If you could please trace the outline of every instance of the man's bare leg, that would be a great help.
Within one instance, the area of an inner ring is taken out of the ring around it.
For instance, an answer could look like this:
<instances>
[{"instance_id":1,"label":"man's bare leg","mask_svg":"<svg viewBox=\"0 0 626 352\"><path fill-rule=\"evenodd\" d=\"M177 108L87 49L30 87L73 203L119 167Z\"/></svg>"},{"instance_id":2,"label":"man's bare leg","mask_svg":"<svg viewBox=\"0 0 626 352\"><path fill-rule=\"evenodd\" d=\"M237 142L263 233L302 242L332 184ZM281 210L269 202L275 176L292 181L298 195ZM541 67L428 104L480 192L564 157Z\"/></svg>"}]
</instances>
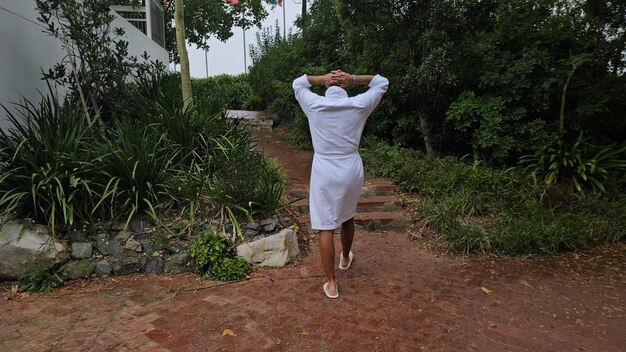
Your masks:
<instances>
[{"instance_id":1,"label":"man's bare leg","mask_svg":"<svg viewBox=\"0 0 626 352\"><path fill-rule=\"evenodd\" d=\"M348 265L349 259L349 255L353 241L355 229L354 224L354 217L342 223L341 229L341 237L342 251L340 257L340 266L344 267Z\"/></svg>"},{"instance_id":2,"label":"man's bare leg","mask_svg":"<svg viewBox=\"0 0 626 352\"><path fill-rule=\"evenodd\" d=\"M328 288L328 293L331 295L335 295L337 291L336 288L334 269L335 252L334 243L334 230L319 230L319 241L320 255L323 267L329 283Z\"/></svg>"}]
</instances>

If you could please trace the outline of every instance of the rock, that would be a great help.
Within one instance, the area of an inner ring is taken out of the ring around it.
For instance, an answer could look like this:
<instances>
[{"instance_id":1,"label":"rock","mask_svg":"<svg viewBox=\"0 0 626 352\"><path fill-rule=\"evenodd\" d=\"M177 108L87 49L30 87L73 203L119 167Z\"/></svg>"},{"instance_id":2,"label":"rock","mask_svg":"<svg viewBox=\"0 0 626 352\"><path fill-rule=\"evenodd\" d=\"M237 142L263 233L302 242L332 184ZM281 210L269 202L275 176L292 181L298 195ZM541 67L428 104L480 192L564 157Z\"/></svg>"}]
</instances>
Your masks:
<instances>
[{"instance_id":1,"label":"rock","mask_svg":"<svg viewBox=\"0 0 626 352\"><path fill-rule=\"evenodd\" d=\"M251 222L247 224L246 229L248 229L259 232L260 231L262 230L263 226L261 223L257 223Z\"/></svg>"},{"instance_id":2,"label":"rock","mask_svg":"<svg viewBox=\"0 0 626 352\"><path fill-rule=\"evenodd\" d=\"M361 192L360 196L363 197L372 197L376 196L376 190L374 187L368 186L363 186Z\"/></svg>"},{"instance_id":3,"label":"rock","mask_svg":"<svg viewBox=\"0 0 626 352\"><path fill-rule=\"evenodd\" d=\"M228 224L224 225L224 233L228 234L232 234L233 230L233 225L231 224Z\"/></svg>"},{"instance_id":4,"label":"rock","mask_svg":"<svg viewBox=\"0 0 626 352\"><path fill-rule=\"evenodd\" d=\"M115 275L125 275L133 273L139 272L143 266L144 259L137 253L128 251L125 251L114 255L111 261L112 270Z\"/></svg>"},{"instance_id":5,"label":"rock","mask_svg":"<svg viewBox=\"0 0 626 352\"><path fill-rule=\"evenodd\" d=\"M106 260L101 260L96 263L95 272L95 274L99 276L107 276L112 275L112 267L110 263Z\"/></svg>"},{"instance_id":6,"label":"rock","mask_svg":"<svg viewBox=\"0 0 626 352\"><path fill-rule=\"evenodd\" d=\"M89 258L92 256L93 252L93 243L91 242L73 242L71 245L71 255L73 258L82 259Z\"/></svg>"},{"instance_id":7,"label":"rock","mask_svg":"<svg viewBox=\"0 0 626 352\"><path fill-rule=\"evenodd\" d=\"M293 222L291 218L289 217L281 217L280 220L280 224L285 228L287 228L293 225Z\"/></svg>"},{"instance_id":8,"label":"rock","mask_svg":"<svg viewBox=\"0 0 626 352\"><path fill-rule=\"evenodd\" d=\"M67 251L67 248L65 244L58 242L54 242L54 244L56 251L60 253L63 252Z\"/></svg>"},{"instance_id":9,"label":"rock","mask_svg":"<svg viewBox=\"0 0 626 352\"><path fill-rule=\"evenodd\" d=\"M214 225L210 223L206 223L200 226L203 231L206 231L216 233L218 230L217 226Z\"/></svg>"},{"instance_id":10,"label":"rock","mask_svg":"<svg viewBox=\"0 0 626 352\"><path fill-rule=\"evenodd\" d=\"M176 241L169 243L167 250L171 253L178 253L184 250L187 246L186 244Z\"/></svg>"},{"instance_id":11,"label":"rock","mask_svg":"<svg viewBox=\"0 0 626 352\"><path fill-rule=\"evenodd\" d=\"M367 223L366 228L369 232L375 231L381 228L381 224L380 220L372 220Z\"/></svg>"},{"instance_id":12,"label":"rock","mask_svg":"<svg viewBox=\"0 0 626 352\"><path fill-rule=\"evenodd\" d=\"M100 232L96 234L95 239L97 240L101 240L105 241L109 239L110 238L110 234L105 232Z\"/></svg>"},{"instance_id":13,"label":"rock","mask_svg":"<svg viewBox=\"0 0 626 352\"><path fill-rule=\"evenodd\" d=\"M43 270L47 270L55 265L60 263L67 258L67 253L58 251L53 238L47 235L45 228L41 227L32 227L16 222L10 222L0 228L0 280L4 279L9 280L16 280L24 274L28 272Z\"/></svg>"},{"instance_id":14,"label":"rock","mask_svg":"<svg viewBox=\"0 0 626 352\"><path fill-rule=\"evenodd\" d=\"M127 230L126 226L126 222L120 222L113 226L112 229L118 231L122 231Z\"/></svg>"},{"instance_id":15,"label":"rock","mask_svg":"<svg viewBox=\"0 0 626 352\"><path fill-rule=\"evenodd\" d=\"M237 254L245 259L249 262L261 266L281 267L290 262L299 254L299 250L296 235L294 231L290 229L285 229L277 234L266 237L257 241L242 244L237 247Z\"/></svg>"},{"instance_id":16,"label":"rock","mask_svg":"<svg viewBox=\"0 0 626 352\"><path fill-rule=\"evenodd\" d=\"M133 233L130 231L119 231L117 235L113 238L123 243L127 241L131 236Z\"/></svg>"},{"instance_id":17,"label":"rock","mask_svg":"<svg viewBox=\"0 0 626 352\"><path fill-rule=\"evenodd\" d=\"M259 235L254 236L252 240L255 241L257 241L261 239L265 238L265 235L261 234L257 234Z\"/></svg>"},{"instance_id":18,"label":"rock","mask_svg":"<svg viewBox=\"0 0 626 352\"><path fill-rule=\"evenodd\" d=\"M130 223L130 227L132 231L137 233L140 232L145 232L153 227L153 225L151 221L146 219L135 219L137 220L132 220Z\"/></svg>"},{"instance_id":19,"label":"rock","mask_svg":"<svg viewBox=\"0 0 626 352\"><path fill-rule=\"evenodd\" d=\"M70 244L74 242L83 242L87 241L86 235L84 231L80 230L74 230L70 232L68 236L68 241Z\"/></svg>"},{"instance_id":20,"label":"rock","mask_svg":"<svg viewBox=\"0 0 626 352\"><path fill-rule=\"evenodd\" d=\"M288 191L288 195L294 198L307 198L309 194L309 192L305 189L292 189Z\"/></svg>"},{"instance_id":21,"label":"rock","mask_svg":"<svg viewBox=\"0 0 626 352\"><path fill-rule=\"evenodd\" d=\"M150 233L145 232L142 232L138 233L134 233L132 237L134 239L138 241L146 241L151 239L152 237Z\"/></svg>"},{"instance_id":22,"label":"rock","mask_svg":"<svg viewBox=\"0 0 626 352\"><path fill-rule=\"evenodd\" d=\"M119 240L104 240L100 239L96 242L95 246L102 255L111 255L116 254L122 252L123 249L121 244Z\"/></svg>"},{"instance_id":23,"label":"rock","mask_svg":"<svg viewBox=\"0 0 626 352\"><path fill-rule=\"evenodd\" d=\"M96 266L96 258L90 258L82 260L75 261L71 261L62 266L60 270L64 278L72 280L89 277L93 272Z\"/></svg>"},{"instance_id":24,"label":"rock","mask_svg":"<svg viewBox=\"0 0 626 352\"><path fill-rule=\"evenodd\" d=\"M142 253L143 252L150 255L159 250L160 250L160 246L152 242L145 242L141 244L142 249Z\"/></svg>"},{"instance_id":25,"label":"rock","mask_svg":"<svg viewBox=\"0 0 626 352\"><path fill-rule=\"evenodd\" d=\"M142 250L142 246L141 242L131 238L126 243L124 247L125 249L133 251L140 253Z\"/></svg>"},{"instance_id":26,"label":"rock","mask_svg":"<svg viewBox=\"0 0 626 352\"><path fill-rule=\"evenodd\" d=\"M164 262L162 257L158 256L154 256L152 257L148 257L144 265L144 270L146 273L155 274L162 274L164 270Z\"/></svg>"},{"instance_id":27,"label":"rock","mask_svg":"<svg viewBox=\"0 0 626 352\"><path fill-rule=\"evenodd\" d=\"M263 226L262 231L268 233L273 232L276 228L278 224L278 220L273 218L272 218L261 221L260 224Z\"/></svg>"},{"instance_id":28,"label":"rock","mask_svg":"<svg viewBox=\"0 0 626 352\"><path fill-rule=\"evenodd\" d=\"M247 239L251 239L258 235L259 233L259 231L256 231L252 229L246 229L246 230L243 235L244 238Z\"/></svg>"},{"instance_id":29,"label":"rock","mask_svg":"<svg viewBox=\"0 0 626 352\"><path fill-rule=\"evenodd\" d=\"M192 268L189 262L189 257L186 251L181 251L176 254L171 256L170 258L166 260L165 265L165 271L169 273L180 273L188 271Z\"/></svg>"},{"instance_id":30,"label":"rock","mask_svg":"<svg viewBox=\"0 0 626 352\"><path fill-rule=\"evenodd\" d=\"M390 202L386 202L381 208L380 211L385 212L399 211L400 209L397 204L393 201L388 201Z\"/></svg>"}]
</instances>

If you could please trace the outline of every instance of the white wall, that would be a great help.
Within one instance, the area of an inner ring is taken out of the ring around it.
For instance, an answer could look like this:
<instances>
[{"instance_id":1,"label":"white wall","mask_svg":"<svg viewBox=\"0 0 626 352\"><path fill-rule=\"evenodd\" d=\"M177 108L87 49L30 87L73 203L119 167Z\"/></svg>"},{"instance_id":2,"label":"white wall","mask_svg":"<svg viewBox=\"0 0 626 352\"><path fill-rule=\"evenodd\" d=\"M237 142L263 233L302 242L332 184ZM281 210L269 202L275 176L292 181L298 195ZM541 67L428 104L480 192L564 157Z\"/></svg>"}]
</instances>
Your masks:
<instances>
[{"instance_id":1,"label":"white wall","mask_svg":"<svg viewBox=\"0 0 626 352\"><path fill-rule=\"evenodd\" d=\"M0 5L0 102L6 106L11 102L19 102L21 95L32 102L38 101L40 96L38 92L47 92L46 82L41 80L41 69L47 70L57 63L61 61L65 53L60 40L43 33L44 28L37 20L38 14L34 0L1 0ZM124 28L126 32L126 39L129 43L129 53L139 58L145 50L153 61L158 59L168 66L168 53L162 48L125 20L115 14L116 18L111 26ZM8 128L8 123L4 109L0 109L0 128Z\"/></svg>"},{"instance_id":2,"label":"white wall","mask_svg":"<svg viewBox=\"0 0 626 352\"><path fill-rule=\"evenodd\" d=\"M139 60L145 51L148 53L150 61L160 60L166 67L169 66L169 55L167 51L149 38L142 32L120 16L114 12L113 13L116 17L112 23L112 28L122 27L125 31L125 40L129 42L129 55L136 56Z\"/></svg>"},{"instance_id":3,"label":"white wall","mask_svg":"<svg viewBox=\"0 0 626 352\"><path fill-rule=\"evenodd\" d=\"M37 17L36 5L34 0L2 0L0 5L4 9L0 9L0 102L6 106L8 102L18 102L22 96L31 101L38 101L39 95L38 91L47 92L46 82L41 80L41 71L42 67L46 70L62 59L63 51L59 41L43 33L44 28L40 26ZM9 124L5 117L4 109L0 109L0 128L6 128Z\"/></svg>"}]
</instances>

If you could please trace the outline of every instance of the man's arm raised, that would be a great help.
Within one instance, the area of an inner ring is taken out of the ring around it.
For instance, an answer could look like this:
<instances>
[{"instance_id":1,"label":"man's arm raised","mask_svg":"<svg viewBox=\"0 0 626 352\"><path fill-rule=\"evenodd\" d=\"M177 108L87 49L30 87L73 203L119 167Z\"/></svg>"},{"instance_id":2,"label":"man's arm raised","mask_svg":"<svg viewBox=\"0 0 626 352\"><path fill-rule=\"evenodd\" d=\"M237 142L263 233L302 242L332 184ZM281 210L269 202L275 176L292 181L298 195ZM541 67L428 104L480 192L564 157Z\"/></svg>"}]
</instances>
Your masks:
<instances>
[{"instance_id":1,"label":"man's arm raised","mask_svg":"<svg viewBox=\"0 0 626 352\"><path fill-rule=\"evenodd\" d=\"M372 80L375 76L373 75L356 75L341 71L342 70L331 71L331 79L337 81L342 88L346 89L354 85L369 85Z\"/></svg>"},{"instance_id":2,"label":"man's arm raised","mask_svg":"<svg viewBox=\"0 0 626 352\"><path fill-rule=\"evenodd\" d=\"M312 85L324 85L322 86L328 87L332 85L335 85L339 83L333 77L331 73L321 76L319 76L307 75L308 82Z\"/></svg>"}]
</instances>

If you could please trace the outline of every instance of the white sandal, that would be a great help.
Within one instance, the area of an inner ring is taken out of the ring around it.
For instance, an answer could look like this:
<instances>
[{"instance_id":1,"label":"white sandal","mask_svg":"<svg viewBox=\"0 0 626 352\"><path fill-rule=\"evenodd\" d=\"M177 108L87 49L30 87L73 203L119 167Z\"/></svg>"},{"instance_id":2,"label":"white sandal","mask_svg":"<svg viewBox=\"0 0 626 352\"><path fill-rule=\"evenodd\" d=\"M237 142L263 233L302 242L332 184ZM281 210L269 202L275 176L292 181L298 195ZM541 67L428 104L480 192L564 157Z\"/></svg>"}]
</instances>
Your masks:
<instances>
[{"instance_id":1,"label":"white sandal","mask_svg":"<svg viewBox=\"0 0 626 352\"><path fill-rule=\"evenodd\" d=\"M335 295L330 295L328 291L328 282L326 282L325 284L324 282L323 288L324 292L328 298L333 299L335 299L339 297L338 289L338 285L336 284L335 283L336 293Z\"/></svg>"},{"instance_id":2,"label":"white sandal","mask_svg":"<svg viewBox=\"0 0 626 352\"><path fill-rule=\"evenodd\" d=\"M353 253L351 250L349 253L349 261L347 266L346 267L342 267L341 264L343 256L343 250L340 254L339 267L339 269L344 270L345 270L349 269L352 263L353 259Z\"/></svg>"}]
</instances>

